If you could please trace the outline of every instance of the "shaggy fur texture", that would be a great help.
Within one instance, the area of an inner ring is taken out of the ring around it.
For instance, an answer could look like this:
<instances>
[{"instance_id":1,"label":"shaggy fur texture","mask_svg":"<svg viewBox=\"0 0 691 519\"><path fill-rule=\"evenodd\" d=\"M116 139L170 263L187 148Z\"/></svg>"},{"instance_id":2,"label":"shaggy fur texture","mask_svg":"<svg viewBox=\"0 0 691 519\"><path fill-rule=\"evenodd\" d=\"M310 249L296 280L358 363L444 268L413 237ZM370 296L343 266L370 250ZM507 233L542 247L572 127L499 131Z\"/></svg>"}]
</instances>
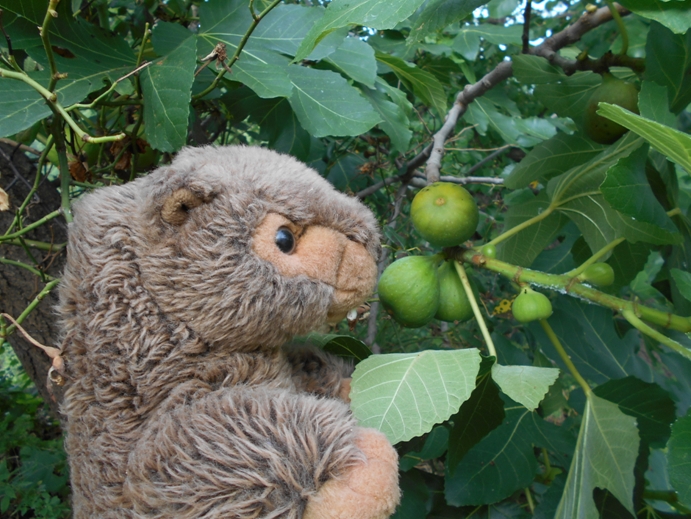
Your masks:
<instances>
[{"instance_id":1,"label":"shaggy fur texture","mask_svg":"<svg viewBox=\"0 0 691 519\"><path fill-rule=\"evenodd\" d=\"M372 214L356 200L339 193L313 171L289 157L257 148L210 148L184 149L171 165L124 186L99 189L75 204L75 220L70 226L68 263L60 289L64 337L62 347L69 379L63 407L68 423L66 446L70 460L75 518L303 518L325 518L379 519L390 516L398 501L396 453L381 434L357 427L347 405L336 397L347 395L349 367L341 361L316 350L294 349L285 354L279 347L294 335L304 334L365 299L373 287L380 241ZM285 220L294 229L297 245L286 268L265 238L258 251L256 231Z\"/></svg>"}]
</instances>

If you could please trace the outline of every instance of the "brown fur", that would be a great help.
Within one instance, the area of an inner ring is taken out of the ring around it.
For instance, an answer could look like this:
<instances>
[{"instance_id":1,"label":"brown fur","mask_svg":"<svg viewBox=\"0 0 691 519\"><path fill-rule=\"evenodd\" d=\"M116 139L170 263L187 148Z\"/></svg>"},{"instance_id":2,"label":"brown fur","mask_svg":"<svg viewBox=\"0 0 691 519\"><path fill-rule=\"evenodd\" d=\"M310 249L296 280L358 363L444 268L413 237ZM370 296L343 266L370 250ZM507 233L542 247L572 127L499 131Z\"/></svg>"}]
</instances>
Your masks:
<instances>
[{"instance_id":1,"label":"brown fur","mask_svg":"<svg viewBox=\"0 0 691 519\"><path fill-rule=\"evenodd\" d=\"M333 190L318 174L293 159L257 148L205 148L183 150L171 165L133 183L94 191L75 204L75 222L71 224L67 265L60 291L64 331L63 350L69 383L62 409L68 420L66 447L70 458L75 518L301 518L312 501L354 519L388 518L398 501L395 452L378 432L358 428L346 404L336 397L347 393L348 366L322 352L299 350L286 354L279 347L292 336L308 332L364 300L372 289L379 242L374 216L357 201ZM304 267L286 271L268 239L257 249L256 231L277 215L301 230L296 251ZM381 497L358 499L354 478ZM299 241L311 235L322 238L312 243Z\"/></svg>"}]
</instances>

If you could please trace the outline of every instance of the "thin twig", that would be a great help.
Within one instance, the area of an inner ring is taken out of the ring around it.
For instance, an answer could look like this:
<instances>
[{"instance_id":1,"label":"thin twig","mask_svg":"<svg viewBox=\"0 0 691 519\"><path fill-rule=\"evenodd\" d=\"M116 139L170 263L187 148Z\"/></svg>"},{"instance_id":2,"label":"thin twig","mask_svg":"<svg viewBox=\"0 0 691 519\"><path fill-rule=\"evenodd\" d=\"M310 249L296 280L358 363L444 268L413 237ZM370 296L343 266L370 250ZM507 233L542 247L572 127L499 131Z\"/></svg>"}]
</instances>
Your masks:
<instances>
[{"instance_id":1,"label":"thin twig","mask_svg":"<svg viewBox=\"0 0 691 519\"><path fill-rule=\"evenodd\" d=\"M522 36L522 53L527 54L529 51L529 45L530 37L529 33L531 16L532 4L531 0L527 0L525 9L524 14L524 24Z\"/></svg>"},{"instance_id":2,"label":"thin twig","mask_svg":"<svg viewBox=\"0 0 691 519\"><path fill-rule=\"evenodd\" d=\"M8 138L0 138L0 143L4 143L11 146L15 147L19 147L20 150L26 152L33 154L31 155L40 156L41 152L29 146L17 142Z\"/></svg>"},{"instance_id":3,"label":"thin twig","mask_svg":"<svg viewBox=\"0 0 691 519\"><path fill-rule=\"evenodd\" d=\"M397 182L412 178L416 169L424 164L431 152L432 148L432 144L430 143L417 155L412 159L406 163L403 167L399 169L399 174L395 176L387 178L369 187L362 190L356 194L356 198L363 199L384 187Z\"/></svg>"},{"instance_id":4,"label":"thin twig","mask_svg":"<svg viewBox=\"0 0 691 519\"><path fill-rule=\"evenodd\" d=\"M479 177L475 176L469 177L441 176L440 181L463 185L470 184L481 184L504 185L504 179L496 177ZM421 174L416 174L410 184L415 187L422 188L426 187L428 184L426 178Z\"/></svg>"},{"instance_id":5,"label":"thin twig","mask_svg":"<svg viewBox=\"0 0 691 519\"><path fill-rule=\"evenodd\" d=\"M47 58L48 58L51 75L48 90L51 94L54 90L58 80L62 78L58 71L51 43L49 37L49 28L52 18L57 18L58 14L56 10L60 0L50 0L46 12L43 23L39 30L41 38Z\"/></svg>"}]
</instances>

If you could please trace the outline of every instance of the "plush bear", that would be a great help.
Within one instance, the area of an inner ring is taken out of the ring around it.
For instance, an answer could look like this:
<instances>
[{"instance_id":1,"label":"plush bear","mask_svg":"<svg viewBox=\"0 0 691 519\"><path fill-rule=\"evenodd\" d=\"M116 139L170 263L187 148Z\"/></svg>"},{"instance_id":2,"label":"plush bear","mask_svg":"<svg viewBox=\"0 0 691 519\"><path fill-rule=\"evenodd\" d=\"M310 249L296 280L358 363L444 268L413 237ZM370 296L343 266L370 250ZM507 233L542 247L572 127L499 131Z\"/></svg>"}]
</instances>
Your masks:
<instances>
[{"instance_id":1,"label":"plush bear","mask_svg":"<svg viewBox=\"0 0 691 519\"><path fill-rule=\"evenodd\" d=\"M146 177L121 186L99 189L74 203L75 218L69 229L68 262L60 288L60 309L64 330L62 349L68 383L62 409L67 418L66 449L69 455L75 518L382 519L391 516L399 500L396 452L381 433L358 426L347 405L349 366L320 350L280 348L292 337L339 320L371 294L376 278L376 259L381 249L374 215L358 201L337 191L313 170L289 157L256 147L185 148L172 162Z\"/></svg>"}]
</instances>

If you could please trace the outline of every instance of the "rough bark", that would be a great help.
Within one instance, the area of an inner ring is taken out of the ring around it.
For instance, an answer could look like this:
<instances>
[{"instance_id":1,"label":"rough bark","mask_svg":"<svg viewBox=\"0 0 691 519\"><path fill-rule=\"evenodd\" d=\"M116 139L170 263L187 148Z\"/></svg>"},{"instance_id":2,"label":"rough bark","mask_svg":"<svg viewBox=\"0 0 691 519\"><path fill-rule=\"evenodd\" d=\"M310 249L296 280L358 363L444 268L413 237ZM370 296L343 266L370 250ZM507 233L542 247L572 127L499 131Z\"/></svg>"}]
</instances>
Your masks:
<instances>
[{"instance_id":1,"label":"rough bark","mask_svg":"<svg viewBox=\"0 0 691 519\"><path fill-rule=\"evenodd\" d=\"M35 165L22 151L0 142L0 186L8 193L11 205L8 211L0 212L0 233L4 233L11 224L18 209L28 194L36 174ZM0 264L0 311L18 317L45 285L40 278L27 270L13 265ZM39 393L49 406L52 414L58 417L58 403L61 397L60 388L51 384L52 394L47 385L47 374L51 364L45 353L25 340L19 332L14 332L8 340L28 375L35 384ZM33 338L44 345L57 346L59 331L54 307L57 302L57 295L53 292L43 299L21 325ZM60 208L60 196L56 188L57 184L43 178L38 190L26 210L25 226ZM57 244L65 243L67 237L66 224L59 216L22 237L28 239ZM45 272L57 278L61 274L65 257L64 249L57 253L31 248L31 254ZM0 257L36 266L31 258L20 245L0 244Z\"/></svg>"}]
</instances>

